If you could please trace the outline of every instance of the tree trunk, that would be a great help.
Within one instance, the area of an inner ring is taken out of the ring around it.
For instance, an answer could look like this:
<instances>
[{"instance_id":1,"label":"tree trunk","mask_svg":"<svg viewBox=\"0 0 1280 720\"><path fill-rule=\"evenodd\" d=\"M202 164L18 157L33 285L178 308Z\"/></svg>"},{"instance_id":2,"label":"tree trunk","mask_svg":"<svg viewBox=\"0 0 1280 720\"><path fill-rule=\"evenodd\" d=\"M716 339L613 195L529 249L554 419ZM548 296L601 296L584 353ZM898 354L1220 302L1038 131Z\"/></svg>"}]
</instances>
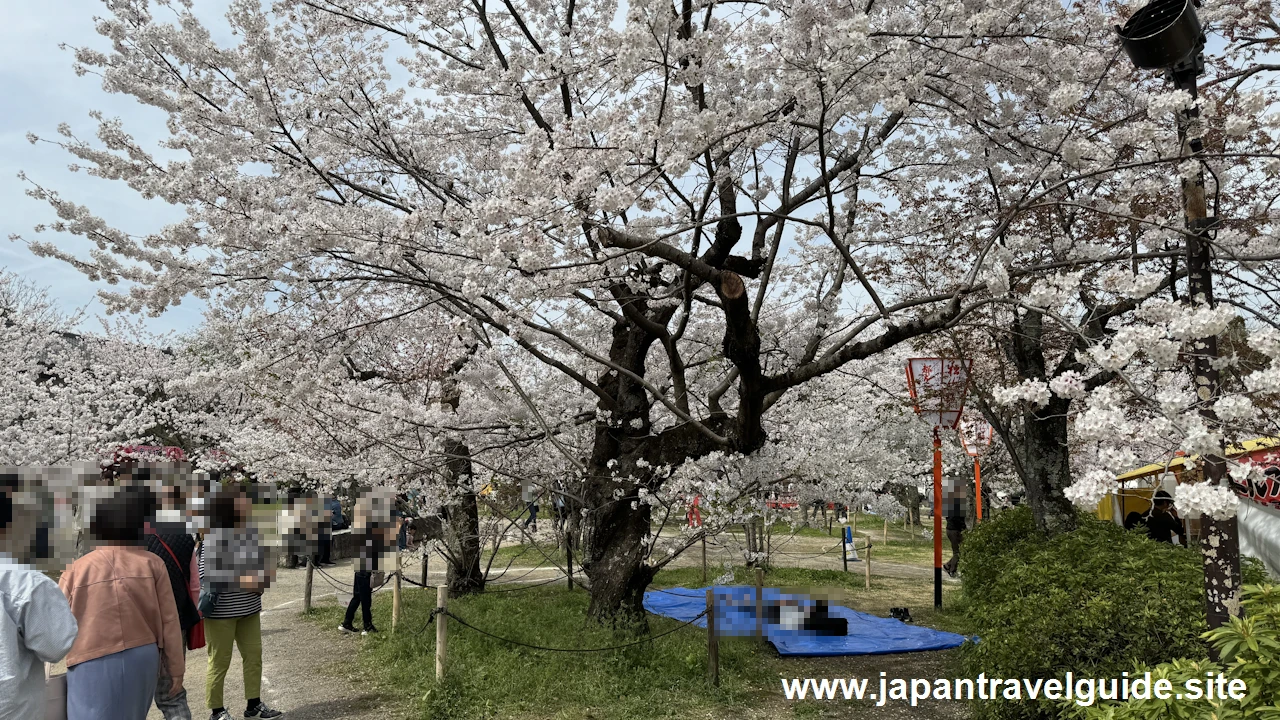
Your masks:
<instances>
[{"instance_id":1,"label":"tree trunk","mask_svg":"<svg viewBox=\"0 0 1280 720\"><path fill-rule=\"evenodd\" d=\"M636 509L631 509L629 502L614 503L614 509L598 511L587 538L585 552L588 559L583 566L591 581L591 598L587 615L594 620L612 625L635 625L643 628L647 625L643 605L643 594L653 576L652 570L645 564L646 538L650 532L650 507L642 504Z\"/></svg>"},{"instance_id":2,"label":"tree trunk","mask_svg":"<svg viewBox=\"0 0 1280 720\"><path fill-rule=\"evenodd\" d=\"M1068 444L1068 412L1071 400L1053 395L1045 407L1022 412L1022 433L1005 438L1017 461L1015 466L1026 489L1028 503L1031 508L1037 527L1049 533L1065 532L1076 528L1075 510L1064 494L1065 488L1071 484ZM1006 351L1023 379L1048 380L1043 340L1043 312L1032 310L1015 319Z\"/></svg>"},{"instance_id":3,"label":"tree trunk","mask_svg":"<svg viewBox=\"0 0 1280 720\"><path fill-rule=\"evenodd\" d=\"M602 399L598 407L606 415L596 421L592 454L587 464L583 495L588 513L585 518L581 567L592 583L588 617L605 624L647 626L643 604L643 591L652 578L652 570L645 565L650 533L650 506L640 501L639 489L654 490L651 466L642 466L639 460L651 461L659 438L652 438L649 417L651 400L645 387L629 374L611 370L603 375L598 385L613 401L608 404ZM610 360L639 378L645 375L645 358L655 337L633 322L621 320L614 324Z\"/></svg>"},{"instance_id":4,"label":"tree trunk","mask_svg":"<svg viewBox=\"0 0 1280 720\"><path fill-rule=\"evenodd\" d=\"M480 566L481 544L477 499L473 479L473 469L469 447L461 437L451 437L445 443L447 484L451 491L450 503L445 508L441 532L447 566L446 580L451 596L456 597L484 591L485 575ZM457 413L461 400L461 393L457 381L457 375L471 359L475 349L473 345L465 354L453 362L442 380L442 405Z\"/></svg>"},{"instance_id":5,"label":"tree trunk","mask_svg":"<svg viewBox=\"0 0 1280 720\"><path fill-rule=\"evenodd\" d=\"M444 531L444 542L447 548L447 581L450 596L455 597L484 591L485 578L480 565L481 549L477 498L472 480L472 471L469 448L465 443L455 440L446 444L446 451L451 457L447 464L457 501L449 504Z\"/></svg>"},{"instance_id":6,"label":"tree trunk","mask_svg":"<svg viewBox=\"0 0 1280 720\"><path fill-rule=\"evenodd\" d=\"M1067 441L1068 424L1067 409L1068 401L1055 396L1046 407L1024 414L1024 427L1020 445L1016 448L1027 500L1038 528L1050 533L1066 532L1076 528L1075 509L1063 492L1072 482Z\"/></svg>"}]
</instances>

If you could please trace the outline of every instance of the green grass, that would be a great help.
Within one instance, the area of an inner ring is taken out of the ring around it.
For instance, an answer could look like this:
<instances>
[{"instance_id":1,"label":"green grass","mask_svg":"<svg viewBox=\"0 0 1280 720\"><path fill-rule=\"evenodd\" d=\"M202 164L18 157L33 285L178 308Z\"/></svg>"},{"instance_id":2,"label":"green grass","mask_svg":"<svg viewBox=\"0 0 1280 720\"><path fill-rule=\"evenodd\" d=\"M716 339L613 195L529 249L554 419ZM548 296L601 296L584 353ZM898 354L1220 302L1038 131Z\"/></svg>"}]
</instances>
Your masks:
<instances>
[{"instance_id":1,"label":"green grass","mask_svg":"<svg viewBox=\"0 0 1280 720\"><path fill-rule=\"evenodd\" d=\"M435 629L425 624L435 594L406 592L400 631L364 638L360 654L361 675L374 689L409 707L412 717L452 720L476 718L547 718L617 720L636 718L682 718L745 708L774 689L775 679L763 658L767 651L751 639L728 638L721 641L721 687L712 689L706 681L706 631L690 626L650 642L626 649L587 654L546 652L510 645L450 622L447 680L439 686L434 680ZM607 647L634 641L638 636L585 625L588 594L580 590L570 592L559 584L512 592L498 592L450 600L450 611L495 635L546 647L569 648ZM310 617L328 628L340 621L340 609L333 605L314 609ZM390 600L382 595L375 604L375 624L390 629ZM650 617L650 631L656 635L682 625L673 619Z\"/></svg>"},{"instance_id":2,"label":"green grass","mask_svg":"<svg viewBox=\"0 0 1280 720\"><path fill-rule=\"evenodd\" d=\"M437 720L507 719L534 720L636 720L654 718L702 718L725 720L766 709L768 717L802 717L815 708L783 701L777 687L779 675L846 673L868 675L888 661L875 658L783 659L752 638L722 638L720 644L721 686L714 689L706 680L706 633L692 625L636 647L588 654L548 652L509 645L449 621L448 676L442 685L434 681L435 627L425 622L435 601L434 593L407 591L398 633L390 632L390 596L375 595L374 620L385 632L362 639L357 672L360 681L386 698L388 706L406 709L410 717ZM450 600L450 611L494 635L554 648L601 648L635 641L638 636L588 625L584 618L589 594L557 583L510 592L495 592ZM963 620L951 611L933 612L931 581L873 578L871 590L864 589L862 576L835 571L781 568L768 571L764 581L771 586L826 588L844 605L885 616L890 606L909 606L918 623L960 631ZM695 567L660 571L653 587L700 586L701 570ZM327 628L340 622L341 609L332 604L315 608L309 617ZM682 625L673 619L649 616L650 632L656 635ZM900 663L940 662L938 654L916 653L892 661ZM734 572L738 584L753 584L754 571L740 566Z\"/></svg>"},{"instance_id":3,"label":"green grass","mask_svg":"<svg viewBox=\"0 0 1280 720\"><path fill-rule=\"evenodd\" d=\"M548 543L532 544L531 543L502 545L497 552L492 567L496 573L505 567L532 567L542 565L553 568L553 563L563 566L565 562L565 556L562 548ZM483 568L494 555L491 545L482 551L481 564Z\"/></svg>"}]
</instances>

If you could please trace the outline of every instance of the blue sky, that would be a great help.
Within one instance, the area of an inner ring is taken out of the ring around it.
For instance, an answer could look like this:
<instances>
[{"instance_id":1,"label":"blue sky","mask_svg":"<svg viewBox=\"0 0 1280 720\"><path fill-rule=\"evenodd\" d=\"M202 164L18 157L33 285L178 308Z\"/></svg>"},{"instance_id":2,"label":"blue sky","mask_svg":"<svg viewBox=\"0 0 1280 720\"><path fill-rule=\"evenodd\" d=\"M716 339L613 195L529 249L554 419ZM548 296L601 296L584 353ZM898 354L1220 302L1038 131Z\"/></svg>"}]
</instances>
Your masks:
<instances>
[{"instance_id":1,"label":"blue sky","mask_svg":"<svg viewBox=\"0 0 1280 720\"><path fill-rule=\"evenodd\" d=\"M68 122L79 137L93 138L97 125L87 114L95 109L124 120L126 129L150 148L165 134L163 114L123 96L104 93L96 76L77 77L72 69L72 52L58 49L60 43L109 50L109 44L94 31L94 16L106 14L104 6L96 0L42 0L30 3L9 2L0 14L0 171L0 265L50 289L51 294L65 310L85 309L93 315L103 311L94 294L103 284L90 283L80 272L59 261L35 257L23 243L7 240L13 234L55 242L64 247L83 251L89 244L69 235L34 235L32 226L56 219L49 206L23 195L27 185L15 177L22 170L34 181L59 191L64 198L86 205L109 222L131 233L149 233L182 215L181 209L158 201L145 201L121 183L102 180L66 170L74 158L55 146L44 143L32 145L25 139L28 132L53 139L59 122ZM192 298L159 317L145 320L156 331L181 330L193 327L200 321L201 305ZM225 3L201 1L200 14L217 26Z\"/></svg>"}]
</instances>

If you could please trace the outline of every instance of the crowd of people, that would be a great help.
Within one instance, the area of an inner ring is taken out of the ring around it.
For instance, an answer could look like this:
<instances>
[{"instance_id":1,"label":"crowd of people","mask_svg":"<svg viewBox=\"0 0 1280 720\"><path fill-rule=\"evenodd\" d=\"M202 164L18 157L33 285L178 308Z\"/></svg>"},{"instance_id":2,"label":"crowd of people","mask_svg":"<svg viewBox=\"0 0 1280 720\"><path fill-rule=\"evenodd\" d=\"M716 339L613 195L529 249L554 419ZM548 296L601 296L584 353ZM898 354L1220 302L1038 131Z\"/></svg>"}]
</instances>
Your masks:
<instances>
[{"instance_id":1,"label":"crowd of people","mask_svg":"<svg viewBox=\"0 0 1280 720\"><path fill-rule=\"evenodd\" d=\"M25 545L9 541L25 494L19 475L0 474L0 720L144 720L154 703L168 720L191 720L192 714L184 683L187 651L207 648L205 699L211 720L232 720L223 689L234 652L239 652L243 666L244 718L281 718L284 714L262 700L262 595L274 579L274 565L261 530L253 520L253 488L237 481L216 483L197 493L182 483L168 483L143 462L117 473L86 511L88 551L67 564L56 581L8 549ZM49 678L46 666L65 659L67 673ZM366 630L372 628L367 595L357 592L353 602L364 601ZM380 533L364 555L372 557L383 544Z\"/></svg>"}]
</instances>

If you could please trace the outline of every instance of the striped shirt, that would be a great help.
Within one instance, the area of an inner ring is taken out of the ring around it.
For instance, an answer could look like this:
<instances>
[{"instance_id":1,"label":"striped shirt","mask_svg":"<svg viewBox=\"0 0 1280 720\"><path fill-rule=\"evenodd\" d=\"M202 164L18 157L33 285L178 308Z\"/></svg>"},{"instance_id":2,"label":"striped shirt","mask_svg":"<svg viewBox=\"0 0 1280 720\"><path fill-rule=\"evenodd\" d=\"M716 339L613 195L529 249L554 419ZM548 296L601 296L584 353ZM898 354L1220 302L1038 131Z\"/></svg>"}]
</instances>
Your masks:
<instances>
[{"instance_id":1,"label":"striped shirt","mask_svg":"<svg viewBox=\"0 0 1280 720\"><path fill-rule=\"evenodd\" d=\"M250 530L215 529L209 533L200 550L199 571L202 584L206 579L206 554L212 570L208 572L209 582L214 592L218 594L214 609L203 617L210 619L227 619L243 617L262 612L261 595L238 588L238 579L241 574L254 574L265 569L264 562L265 558L257 534Z\"/></svg>"}]
</instances>

